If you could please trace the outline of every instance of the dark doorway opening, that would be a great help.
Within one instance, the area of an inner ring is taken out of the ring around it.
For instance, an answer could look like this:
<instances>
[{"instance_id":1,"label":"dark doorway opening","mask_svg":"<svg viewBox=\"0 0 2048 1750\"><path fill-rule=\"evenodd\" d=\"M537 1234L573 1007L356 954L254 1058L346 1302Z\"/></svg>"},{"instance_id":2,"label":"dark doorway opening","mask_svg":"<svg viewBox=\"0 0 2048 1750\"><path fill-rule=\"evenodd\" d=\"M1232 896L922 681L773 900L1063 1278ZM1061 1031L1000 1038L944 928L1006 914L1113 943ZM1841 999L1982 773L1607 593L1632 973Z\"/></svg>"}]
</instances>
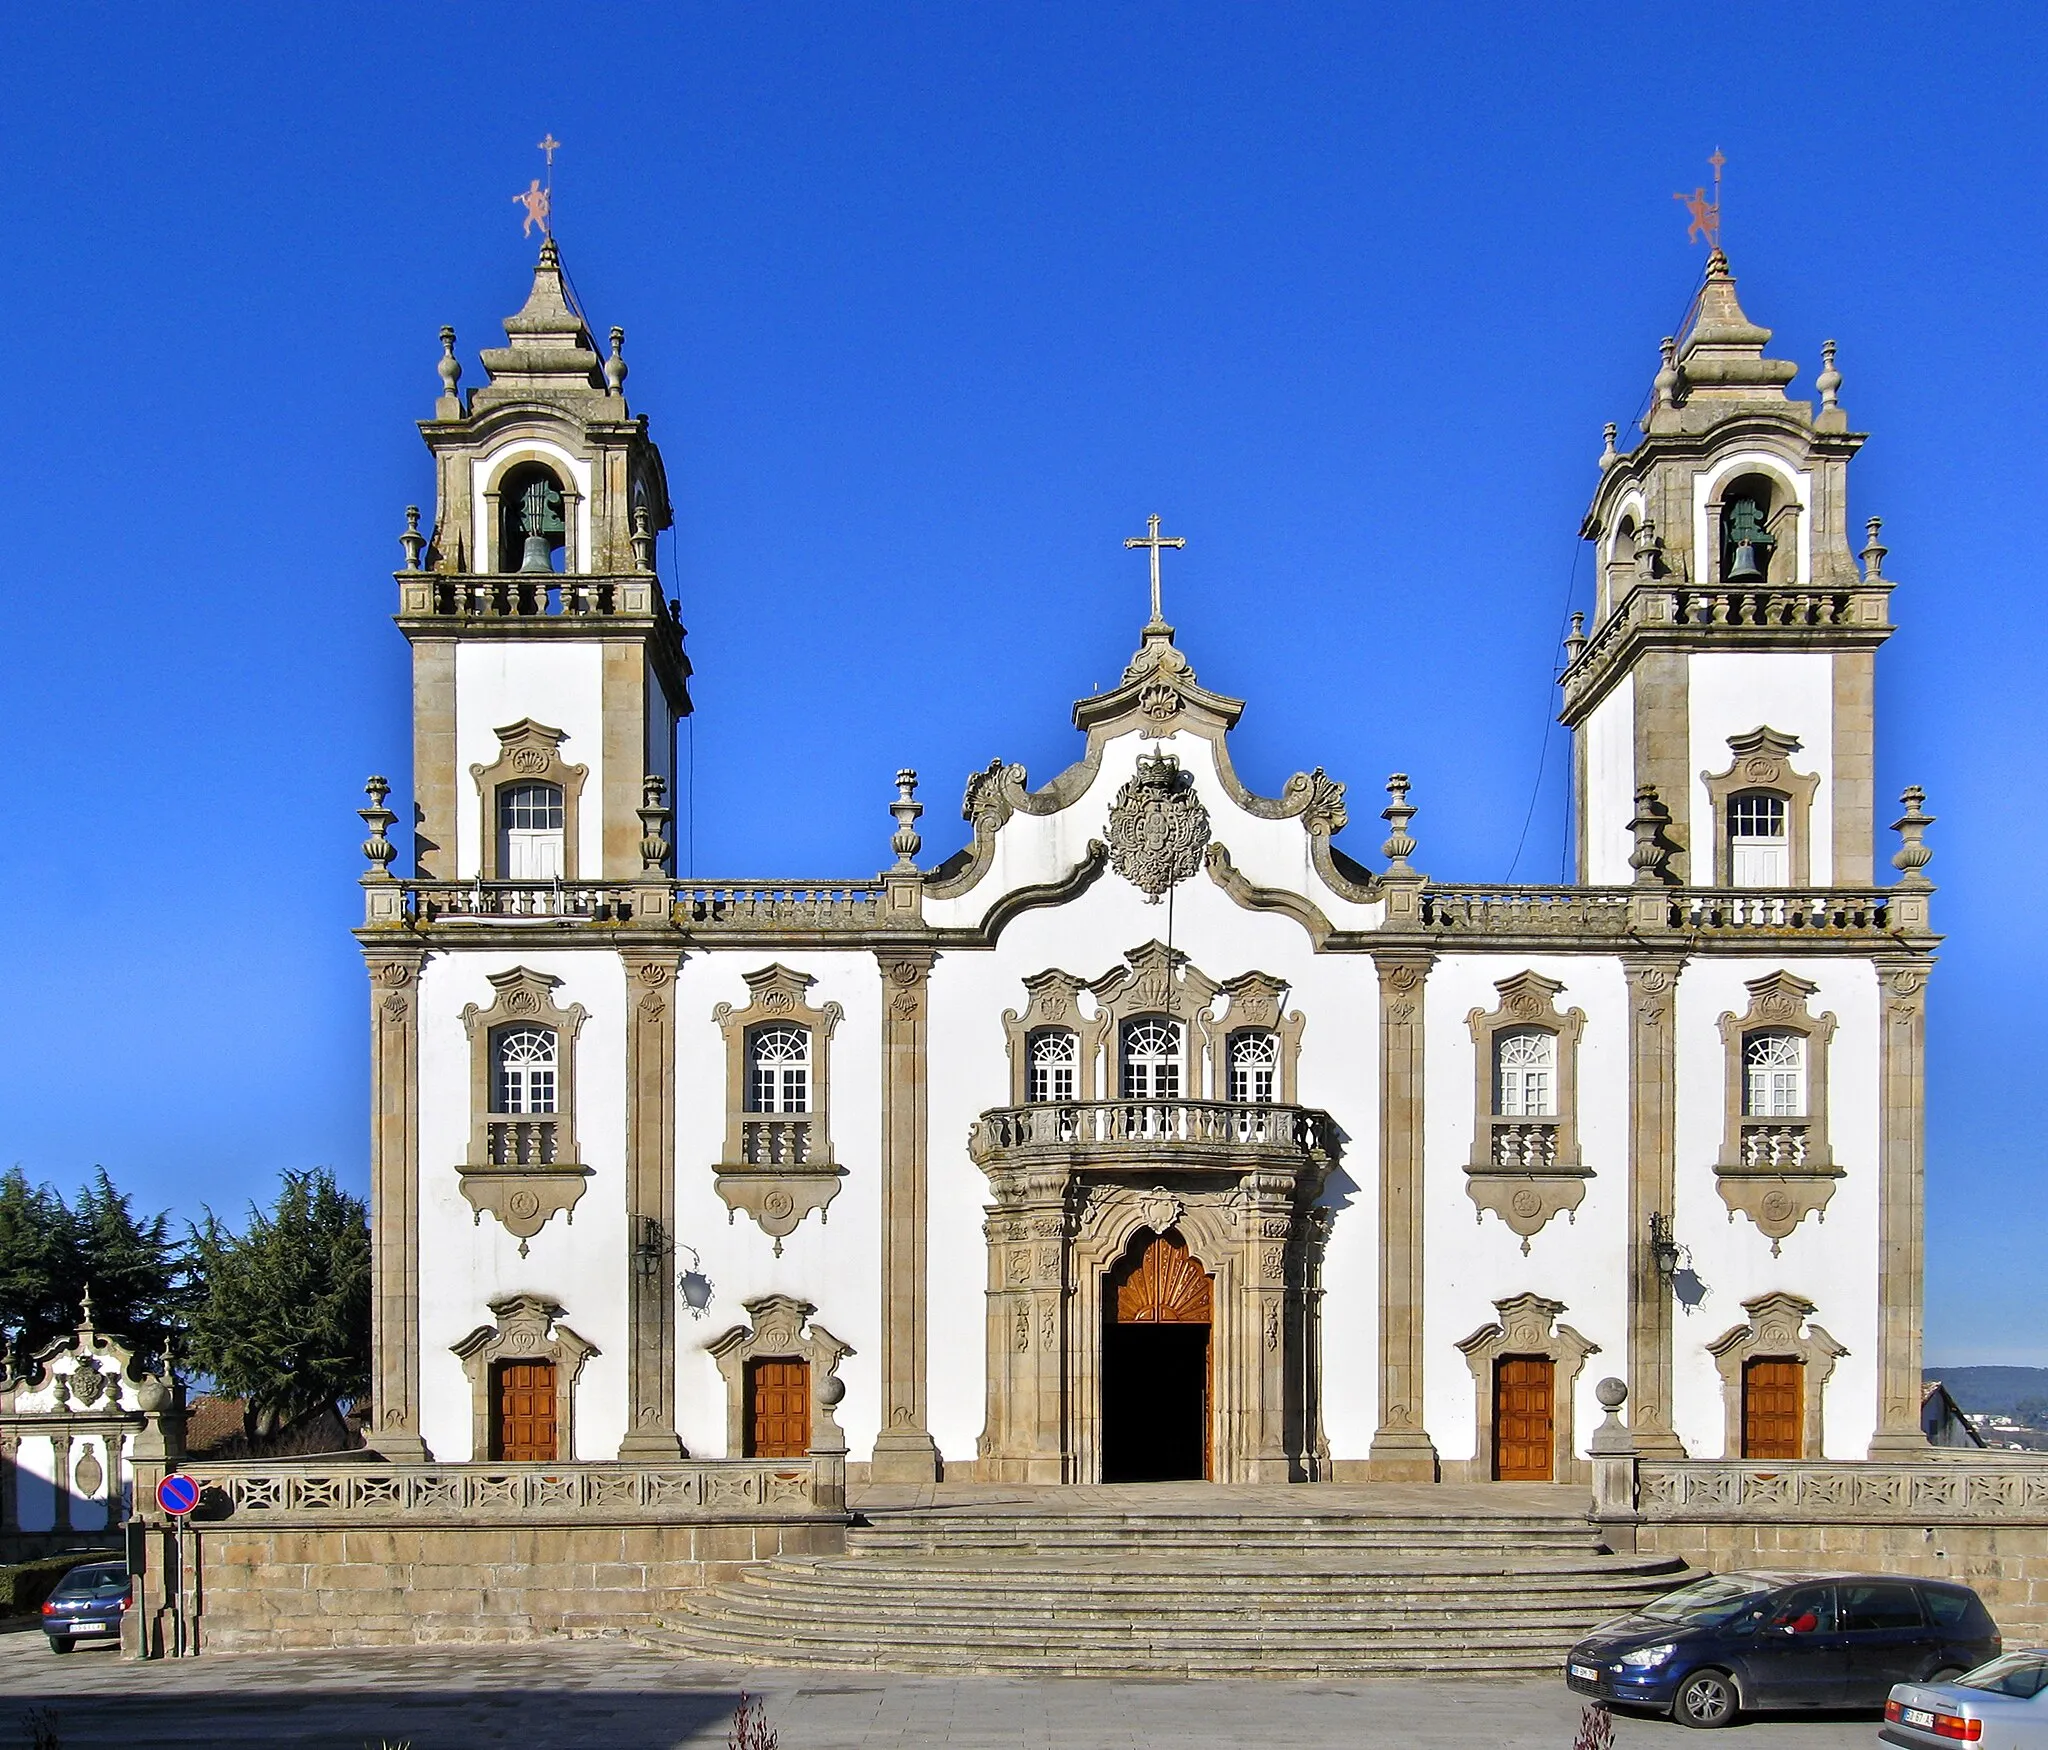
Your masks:
<instances>
[{"instance_id":1,"label":"dark doorway opening","mask_svg":"<svg viewBox=\"0 0 2048 1750\"><path fill-rule=\"evenodd\" d=\"M1201 1480L1206 1477L1209 1410L1209 1327L1205 1325L1155 1325L1111 1323L1105 1331L1103 1379L1103 1478L1105 1482Z\"/></svg>"}]
</instances>

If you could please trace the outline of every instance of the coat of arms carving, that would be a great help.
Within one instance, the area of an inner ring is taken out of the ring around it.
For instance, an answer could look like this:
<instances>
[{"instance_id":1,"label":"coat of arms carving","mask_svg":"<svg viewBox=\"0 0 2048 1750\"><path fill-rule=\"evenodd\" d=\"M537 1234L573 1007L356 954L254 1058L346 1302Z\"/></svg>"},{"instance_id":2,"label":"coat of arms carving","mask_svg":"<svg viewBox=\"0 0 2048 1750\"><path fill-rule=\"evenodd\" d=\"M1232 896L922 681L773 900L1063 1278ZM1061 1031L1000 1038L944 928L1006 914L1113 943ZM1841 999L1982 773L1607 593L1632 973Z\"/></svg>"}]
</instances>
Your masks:
<instances>
[{"instance_id":1,"label":"coat of arms carving","mask_svg":"<svg viewBox=\"0 0 2048 1750\"><path fill-rule=\"evenodd\" d=\"M1117 872L1147 895L1148 903L1159 903L1167 890L1197 872L1211 837L1209 817L1195 793L1192 775L1182 770L1174 754L1140 755L1134 775L1119 791L1110 811L1108 830L1109 857Z\"/></svg>"}]
</instances>

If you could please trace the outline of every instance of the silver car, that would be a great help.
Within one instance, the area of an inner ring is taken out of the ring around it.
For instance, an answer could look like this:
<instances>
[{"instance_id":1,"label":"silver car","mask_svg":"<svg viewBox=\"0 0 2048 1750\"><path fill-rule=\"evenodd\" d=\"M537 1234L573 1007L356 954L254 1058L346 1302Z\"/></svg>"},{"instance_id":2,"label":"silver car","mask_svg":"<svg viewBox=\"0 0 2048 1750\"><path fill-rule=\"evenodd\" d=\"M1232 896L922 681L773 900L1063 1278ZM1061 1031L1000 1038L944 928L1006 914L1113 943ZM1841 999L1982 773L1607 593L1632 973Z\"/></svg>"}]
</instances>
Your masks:
<instances>
[{"instance_id":1,"label":"silver car","mask_svg":"<svg viewBox=\"0 0 2048 1750\"><path fill-rule=\"evenodd\" d=\"M1938 1750L1958 1744L1978 1745L1983 1750L2048 1750L2048 1648L2004 1654L1946 1683L1901 1683L1892 1687L1880 1736L1884 1742L1908 1750Z\"/></svg>"}]
</instances>

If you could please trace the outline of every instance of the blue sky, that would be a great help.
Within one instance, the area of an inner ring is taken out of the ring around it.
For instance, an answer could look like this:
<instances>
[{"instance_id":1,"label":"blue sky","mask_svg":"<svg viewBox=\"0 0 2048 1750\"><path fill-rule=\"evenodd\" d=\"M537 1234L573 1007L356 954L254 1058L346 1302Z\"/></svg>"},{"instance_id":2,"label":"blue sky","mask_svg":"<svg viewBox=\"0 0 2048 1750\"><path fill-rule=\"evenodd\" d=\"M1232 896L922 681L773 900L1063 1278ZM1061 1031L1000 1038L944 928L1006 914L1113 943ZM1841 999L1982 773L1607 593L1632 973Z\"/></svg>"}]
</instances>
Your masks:
<instances>
[{"instance_id":1,"label":"blue sky","mask_svg":"<svg viewBox=\"0 0 2048 1750\"><path fill-rule=\"evenodd\" d=\"M1900 632L1880 659L1880 792L1926 784L1946 949L1932 994L1929 1357L2048 1362L2048 1220L2039 1191L2041 634L2043 17L2034 9L1840 7L1373 8L1303 4L455 5L379 7L10 8L0 26L0 111L7 119L6 421L15 445L8 681L20 826L0 843L13 930L1 1017L0 1158L69 1188L100 1162L149 1207L236 1209L285 1166L325 1164L364 1184L364 992L353 942L361 777L407 765L406 651L388 620L403 508L431 490L414 420L430 412L443 321L471 360L521 298L532 258L511 202L556 134L557 235L594 324L627 327L633 405L653 416L679 511L662 563L680 589L698 680L688 847L699 875L861 875L885 863L893 770L924 772L928 855L954 847L961 779L997 753L1046 776L1073 755L1069 701L1116 676L1144 611L1142 563L1120 545L1156 509L1190 546L1169 560L1168 609L1205 683L1250 700L1236 753L1262 789L1319 762L1354 787L1353 854L1377 852L1371 798L1391 768L1415 778L1417 864L1444 879L1557 878L1566 738L1546 731L1562 616L1591 593L1576 537L1605 420L1631 421L1701 266L1672 195L1728 154L1725 236L1748 310L1810 374L1835 336L1851 420L1874 437L1853 471L1853 516L1884 515Z\"/></svg>"}]
</instances>

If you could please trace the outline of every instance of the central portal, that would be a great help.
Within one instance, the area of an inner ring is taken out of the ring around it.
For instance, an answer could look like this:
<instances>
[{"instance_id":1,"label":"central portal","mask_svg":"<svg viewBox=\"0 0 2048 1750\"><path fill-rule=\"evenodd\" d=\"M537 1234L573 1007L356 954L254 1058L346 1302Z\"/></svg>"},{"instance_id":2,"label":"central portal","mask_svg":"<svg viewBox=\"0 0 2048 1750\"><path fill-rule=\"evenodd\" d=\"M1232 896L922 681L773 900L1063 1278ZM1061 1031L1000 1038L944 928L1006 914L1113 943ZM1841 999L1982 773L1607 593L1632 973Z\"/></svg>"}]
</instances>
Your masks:
<instances>
[{"instance_id":1,"label":"central portal","mask_svg":"<svg viewBox=\"0 0 2048 1750\"><path fill-rule=\"evenodd\" d=\"M1102 1375L1103 1481L1108 1482L1203 1480L1210 1476L1212 1278L1195 1262L1179 1232L1141 1234L1105 1282Z\"/></svg>"}]
</instances>

